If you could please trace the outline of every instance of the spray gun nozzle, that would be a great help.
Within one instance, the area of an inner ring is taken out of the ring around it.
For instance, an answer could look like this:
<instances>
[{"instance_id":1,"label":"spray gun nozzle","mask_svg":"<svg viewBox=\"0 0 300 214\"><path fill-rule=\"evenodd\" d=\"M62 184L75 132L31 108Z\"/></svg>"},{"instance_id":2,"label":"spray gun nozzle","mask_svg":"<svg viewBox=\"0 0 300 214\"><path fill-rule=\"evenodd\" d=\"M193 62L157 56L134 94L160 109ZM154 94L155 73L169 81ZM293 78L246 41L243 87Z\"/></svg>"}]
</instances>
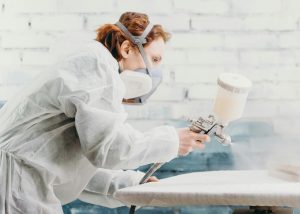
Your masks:
<instances>
[{"instance_id":1,"label":"spray gun nozzle","mask_svg":"<svg viewBox=\"0 0 300 214\"><path fill-rule=\"evenodd\" d=\"M231 143L231 137L225 133L224 132L225 125L219 124L216 125L216 130L215 135L218 142L225 146L229 146Z\"/></svg>"},{"instance_id":2,"label":"spray gun nozzle","mask_svg":"<svg viewBox=\"0 0 300 214\"><path fill-rule=\"evenodd\" d=\"M225 135L225 134L221 136L217 136L216 134L216 138L218 142L224 146L230 146L231 144L231 137L229 135Z\"/></svg>"}]
</instances>

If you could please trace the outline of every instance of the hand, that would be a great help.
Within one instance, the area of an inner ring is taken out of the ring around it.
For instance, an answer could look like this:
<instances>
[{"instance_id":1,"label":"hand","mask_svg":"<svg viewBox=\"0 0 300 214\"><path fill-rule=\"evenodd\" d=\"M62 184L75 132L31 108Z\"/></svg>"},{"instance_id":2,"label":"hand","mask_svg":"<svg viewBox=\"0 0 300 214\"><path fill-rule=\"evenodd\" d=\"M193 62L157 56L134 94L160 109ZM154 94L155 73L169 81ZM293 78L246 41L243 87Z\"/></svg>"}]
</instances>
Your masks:
<instances>
[{"instance_id":1,"label":"hand","mask_svg":"<svg viewBox=\"0 0 300 214\"><path fill-rule=\"evenodd\" d=\"M178 154L182 156L184 156L188 154L195 149L204 149L205 147L205 146L204 142L208 142L210 141L210 137L208 136L209 135L196 133L192 131L188 128L181 128L177 130L179 138L180 141Z\"/></svg>"},{"instance_id":2,"label":"hand","mask_svg":"<svg viewBox=\"0 0 300 214\"><path fill-rule=\"evenodd\" d=\"M148 178L146 182L148 183L149 182L158 182L159 180L156 176L152 176Z\"/></svg>"}]
</instances>

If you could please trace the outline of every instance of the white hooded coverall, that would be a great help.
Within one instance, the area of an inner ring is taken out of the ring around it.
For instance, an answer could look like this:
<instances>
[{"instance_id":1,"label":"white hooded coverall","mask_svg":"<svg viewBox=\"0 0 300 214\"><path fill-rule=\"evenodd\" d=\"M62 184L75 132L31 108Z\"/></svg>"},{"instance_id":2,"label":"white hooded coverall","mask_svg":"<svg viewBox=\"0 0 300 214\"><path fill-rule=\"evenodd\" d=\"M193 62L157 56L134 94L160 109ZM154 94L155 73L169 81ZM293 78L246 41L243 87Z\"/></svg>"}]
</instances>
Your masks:
<instances>
[{"instance_id":1,"label":"white hooded coverall","mask_svg":"<svg viewBox=\"0 0 300 214\"><path fill-rule=\"evenodd\" d=\"M76 200L92 178L93 183L88 186L103 194L108 194L113 176L106 170L133 169L143 165L155 162L166 162L176 157L178 152L179 140L175 128L170 126L160 126L145 132L140 132L131 127L126 121L127 115L124 110L122 102L125 89L118 72L118 64L109 51L100 43L96 41L92 41L73 54L64 59L40 75L6 103L0 111L0 214L28 213L32 214L39 213L48 214L63 213L61 205ZM111 174L116 172L111 170Z\"/></svg>"}]
</instances>

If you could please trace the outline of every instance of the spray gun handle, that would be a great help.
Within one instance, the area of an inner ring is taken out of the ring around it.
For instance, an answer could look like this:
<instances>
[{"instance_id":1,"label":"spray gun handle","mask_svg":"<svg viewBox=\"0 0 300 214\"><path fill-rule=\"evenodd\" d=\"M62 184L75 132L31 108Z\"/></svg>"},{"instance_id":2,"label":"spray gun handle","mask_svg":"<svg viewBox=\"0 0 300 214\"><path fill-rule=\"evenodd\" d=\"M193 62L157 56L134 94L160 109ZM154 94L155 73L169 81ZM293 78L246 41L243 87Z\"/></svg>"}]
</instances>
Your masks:
<instances>
[{"instance_id":1,"label":"spray gun handle","mask_svg":"<svg viewBox=\"0 0 300 214\"><path fill-rule=\"evenodd\" d=\"M214 116L213 115L209 115L207 119L200 117L196 120L188 119L191 125L189 126L190 130L196 133L202 134L213 135L216 137L217 141L223 145L230 145L231 141L231 140L230 136L225 134L223 130L224 128L225 127L221 124L216 123L216 120Z\"/></svg>"}]
</instances>

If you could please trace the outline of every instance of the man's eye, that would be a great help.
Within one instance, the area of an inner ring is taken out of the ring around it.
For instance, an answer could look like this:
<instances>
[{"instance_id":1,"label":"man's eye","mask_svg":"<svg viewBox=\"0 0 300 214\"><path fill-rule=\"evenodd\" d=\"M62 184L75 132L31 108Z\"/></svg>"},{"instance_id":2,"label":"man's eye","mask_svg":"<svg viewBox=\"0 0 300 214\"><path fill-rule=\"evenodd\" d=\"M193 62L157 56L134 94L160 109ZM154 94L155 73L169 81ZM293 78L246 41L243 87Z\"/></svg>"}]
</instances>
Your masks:
<instances>
[{"instance_id":1,"label":"man's eye","mask_svg":"<svg viewBox=\"0 0 300 214\"><path fill-rule=\"evenodd\" d=\"M159 58L155 58L157 57L153 58L153 62L159 62L160 61Z\"/></svg>"}]
</instances>

